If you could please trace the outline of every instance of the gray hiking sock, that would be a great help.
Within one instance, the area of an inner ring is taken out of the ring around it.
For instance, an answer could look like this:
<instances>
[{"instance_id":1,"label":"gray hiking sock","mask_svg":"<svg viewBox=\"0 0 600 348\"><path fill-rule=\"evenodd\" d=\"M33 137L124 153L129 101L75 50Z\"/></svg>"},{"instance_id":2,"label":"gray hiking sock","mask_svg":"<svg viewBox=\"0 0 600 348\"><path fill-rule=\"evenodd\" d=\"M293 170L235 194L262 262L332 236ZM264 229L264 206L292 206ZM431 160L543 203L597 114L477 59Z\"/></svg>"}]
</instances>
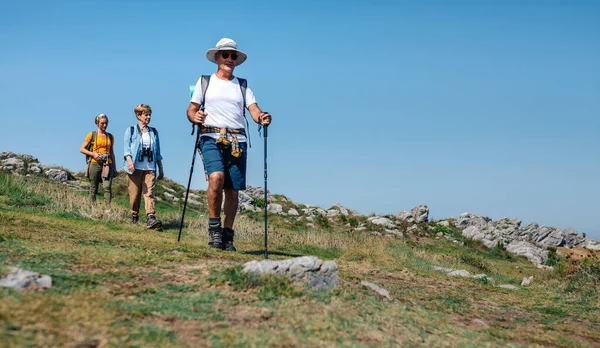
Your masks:
<instances>
[{"instance_id":1,"label":"gray hiking sock","mask_svg":"<svg viewBox=\"0 0 600 348\"><path fill-rule=\"evenodd\" d=\"M209 229L214 228L220 228L221 226L221 218L219 217L212 218L212 216L209 220L208 225Z\"/></svg>"}]
</instances>

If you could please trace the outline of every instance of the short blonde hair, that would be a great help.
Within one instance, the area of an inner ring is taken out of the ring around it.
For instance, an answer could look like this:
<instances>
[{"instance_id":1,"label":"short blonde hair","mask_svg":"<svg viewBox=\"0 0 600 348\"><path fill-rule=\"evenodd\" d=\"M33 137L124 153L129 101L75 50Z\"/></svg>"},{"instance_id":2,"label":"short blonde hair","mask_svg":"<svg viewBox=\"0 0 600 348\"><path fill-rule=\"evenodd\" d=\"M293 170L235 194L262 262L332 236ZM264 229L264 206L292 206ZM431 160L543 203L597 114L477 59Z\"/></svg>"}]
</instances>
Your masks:
<instances>
[{"instance_id":1,"label":"short blonde hair","mask_svg":"<svg viewBox=\"0 0 600 348\"><path fill-rule=\"evenodd\" d=\"M108 119L107 115L106 115L102 113L98 114L95 118L95 124L98 125L100 120L100 119L105 118L107 121L108 123Z\"/></svg>"},{"instance_id":2,"label":"short blonde hair","mask_svg":"<svg viewBox=\"0 0 600 348\"><path fill-rule=\"evenodd\" d=\"M151 114L152 112L151 108L149 105L143 104L139 104L135 107L134 112L136 116L136 117L144 114L147 113Z\"/></svg>"}]
</instances>

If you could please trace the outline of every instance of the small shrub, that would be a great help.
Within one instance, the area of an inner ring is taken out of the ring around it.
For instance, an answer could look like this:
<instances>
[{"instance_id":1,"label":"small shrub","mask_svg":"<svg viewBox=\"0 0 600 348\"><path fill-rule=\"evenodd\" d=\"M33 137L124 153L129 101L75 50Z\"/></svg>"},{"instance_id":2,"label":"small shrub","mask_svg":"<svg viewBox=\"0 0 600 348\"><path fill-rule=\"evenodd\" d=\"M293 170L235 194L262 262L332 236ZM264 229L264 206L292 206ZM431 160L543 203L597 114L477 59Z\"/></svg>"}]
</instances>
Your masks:
<instances>
[{"instance_id":1,"label":"small shrub","mask_svg":"<svg viewBox=\"0 0 600 348\"><path fill-rule=\"evenodd\" d=\"M484 252L488 253L488 249L483 242L482 242L478 240L474 240L469 238L465 238L464 241L464 246L475 250Z\"/></svg>"},{"instance_id":2,"label":"small shrub","mask_svg":"<svg viewBox=\"0 0 600 348\"><path fill-rule=\"evenodd\" d=\"M348 218L345 215L341 214L339 216L339 221L343 223L347 223L348 222Z\"/></svg>"},{"instance_id":3,"label":"small shrub","mask_svg":"<svg viewBox=\"0 0 600 348\"><path fill-rule=\"evenodd\" d=\"M329 220L325 217L319 214L316 214L314 217L314 221L318 227L319 226L321 228L327 229L331 229L330 228Z\"/></svg>"},{"instance_id":4,"label":"small shrub","mask_svg":"<svg viewBox=\"0 0 600 348\"><path fill-rule=\"evenodd\" d=\"M264 208L265 204L265 202L264 198L253 198L253 200L252 204L256 207Z\"/></svg>"},{"instance_id":5,"label":"small shrub","mask_svg":"<svg viewBox=\"0 0 600 348\"><path fill-rule=\"evenodd\" d=\"M586 289L586 288L593 289L598 297L598 289L600 289L600 261L589 259L585 259L580 265L576 264L572 265L567 271L565 292L580 292Z\"/></svg>"},{"instance_id":6,"label":"small shrub","mask_svg":"<svg viewBox=\"0 0 600 348\"><path fill-rule=\"evenodd\" d=\"M516 262L517 258L511 253L505 250L504 243L500 242L498 242L495 247L489 249L488 254L489 256L494 258L508 260L512 262Z\"/></svg>"},{"instance_id":7,"label":"small shrub","mask_svg":"<svg viewBox=\"0 0 600 348\"><path fill-rule=\"evenodd\" d=\"M548 266L556 266L563 258L559 257L557 253L557 249L552 247L550 248L548 248L549 253L548 254L548 258L545 264Z\"/></svg>"},{"instance_id":8,"label":"small shrub","mask_svg":"<svg viewBox=\"0 0 600 348\"><path fill-rule=\"evenodd\" d=\"M487 272L489 272L491 269L487 261L483 258L479 256L465 253L462 253L459 258L460 262L470 265L480 270Z\"/></svg>"},{"instance_id":9,"label":"small shrub","mask_svg":"<svg viewBox=\"0 0 600 348\"><path fill-rule=\"evenodd\" d=\"M213 285L227 285L231 286L235 290L242 290L252 288L258 286L259 282L259 278L256 274L242 272L242 265L234 268L228 268L221 271L211 270L211 274L208 279L208 282Z\"/></svg>"}]
</instances>

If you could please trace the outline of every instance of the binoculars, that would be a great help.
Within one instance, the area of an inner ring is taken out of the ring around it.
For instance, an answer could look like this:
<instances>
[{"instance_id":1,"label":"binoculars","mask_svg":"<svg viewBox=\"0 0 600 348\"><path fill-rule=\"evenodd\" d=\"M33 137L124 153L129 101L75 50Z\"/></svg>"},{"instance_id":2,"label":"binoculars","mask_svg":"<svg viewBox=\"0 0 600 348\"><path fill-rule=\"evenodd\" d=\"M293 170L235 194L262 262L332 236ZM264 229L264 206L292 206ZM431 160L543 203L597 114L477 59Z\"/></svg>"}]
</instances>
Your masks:
<instances>
[{"instance_id":1,"label":"binoculars","mask_svg":"<svg viewBox=\"0 0 600 348\"><path fill-rule=\"evenodd\" d=\"M143 161L146 156L148 158L148 162L153 162L153 151L149 148L142 148L140 152L139 160L142 161Z\"/></svg>"}]
</instances>

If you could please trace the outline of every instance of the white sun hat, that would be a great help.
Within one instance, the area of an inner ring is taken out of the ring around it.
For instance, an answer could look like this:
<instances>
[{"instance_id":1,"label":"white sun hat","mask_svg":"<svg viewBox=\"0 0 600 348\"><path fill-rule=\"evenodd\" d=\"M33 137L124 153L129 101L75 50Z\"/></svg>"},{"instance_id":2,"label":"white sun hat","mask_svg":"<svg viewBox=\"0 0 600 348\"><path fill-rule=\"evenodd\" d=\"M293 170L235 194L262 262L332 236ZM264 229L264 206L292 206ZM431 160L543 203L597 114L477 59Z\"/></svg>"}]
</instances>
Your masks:
<instances>
[{"instance_id":1,"label":"white sun hat","mask_svg":"<svg viewBox=\"0 0 600 348\"><path fill-rule=\"evenodd\" d=\"M215 58L215 52L223 50L232 50L237 52L238 57L235 61L235 66L241 65L247 58L247 56L244 52L240 51L237 47L237 43L233 40L228 38L222 38L216 45L216 47L210 49L206 52L206 56L209 61L216 63Z\"/></svg>"}]
</instances>

